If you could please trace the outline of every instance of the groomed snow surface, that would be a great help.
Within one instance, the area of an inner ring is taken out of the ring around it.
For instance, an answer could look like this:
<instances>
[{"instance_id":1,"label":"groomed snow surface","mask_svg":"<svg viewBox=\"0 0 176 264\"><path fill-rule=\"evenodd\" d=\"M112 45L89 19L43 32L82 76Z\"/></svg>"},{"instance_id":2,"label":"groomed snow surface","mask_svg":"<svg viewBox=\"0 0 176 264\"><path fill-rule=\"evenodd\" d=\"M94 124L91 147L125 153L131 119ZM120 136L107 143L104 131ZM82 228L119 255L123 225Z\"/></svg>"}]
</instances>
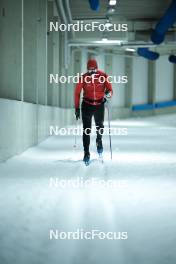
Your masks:
<instances>
[{"instance_id":1,"label":"groomed snow surface","mask_svg":"<svg viewBox=\"0 0 176 264\"><path fill-rule=\"evenodd\" d=\"M176 115L167 115L158 117L141 118L112 122L113 127L128 127L128 136L112 136L113 152L113 161L110 160L109 145L109 136L104 137L104 165L97 160L95 137L91 137L91 158L95 160L87 168L81 161L83 155L81 137L77 138L77 148L73 149L74 141L74 136L53 136L39 145L28 150L22 154L0 164L0 264L116 264L176 264L176 258L176 134ZM65 240L49 239L50 229L66 232L81 229L85 231L98 230L105 232L128 232L128 240ZM75 183L78 179L83 181L83 185L67 185L69 181ZM51 179L55 179L66 184L51 185ZM93 180L100 185L84 185L87 180ZM113 186L106 185L102 187L100 180L104 183L112 182Z\"/></svg>"}]
</instances>

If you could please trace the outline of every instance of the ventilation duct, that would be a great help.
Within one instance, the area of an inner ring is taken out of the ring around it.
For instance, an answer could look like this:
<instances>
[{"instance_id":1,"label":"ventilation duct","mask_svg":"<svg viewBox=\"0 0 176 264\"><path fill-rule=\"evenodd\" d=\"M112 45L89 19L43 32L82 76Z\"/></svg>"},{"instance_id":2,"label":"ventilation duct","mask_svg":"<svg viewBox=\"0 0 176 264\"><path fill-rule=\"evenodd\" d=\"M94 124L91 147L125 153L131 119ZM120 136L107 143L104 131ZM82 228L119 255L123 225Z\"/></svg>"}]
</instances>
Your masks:
<instances>
[{"instance_id":1,"label":"ventilation duct","mask_svg":"<svg viewBox=\"0 0 176 264\"><path fill-rule=\"evenodd\" d=\"M95 11L98 11L99 7L100 7L99 0L89 0L90 8Z\"/></svg>"},{"instance_id":2,"label":"ventilation duct","mask_svg":"<svg viewBox=\"0 0 176 264\"><path fill-rule=\"evenodd\" d=\"M160 44L164 41L165 35L169 28L173 25L176 20L176 0L173 0L170 6L164 15L160 20L156 26L155 29L152 34L151 37L152 42L156 44Z\"/></svg>"},{"instance_id":3,"label":"ventilation duct","mask_svg":"<svg viewBox=\"0 0 176 264\"><path fill-rule=\"evenodd\" d=\"M139 56L141 56L149 60L157 60L159 57L160 56L159 53L151 51L147 48L138 48L137 52Z\"/></svg>"},{"instance_id":4,"label":"ventilation duct","mask_svg":"<svg viewBox=\"0 0 176 264\"><path fill-rule=\"evenodd\" d=\"M176 56L174 55L170 55L169 58L169 62L174 63L176 64Z\"/></svg>"}]
</instances>

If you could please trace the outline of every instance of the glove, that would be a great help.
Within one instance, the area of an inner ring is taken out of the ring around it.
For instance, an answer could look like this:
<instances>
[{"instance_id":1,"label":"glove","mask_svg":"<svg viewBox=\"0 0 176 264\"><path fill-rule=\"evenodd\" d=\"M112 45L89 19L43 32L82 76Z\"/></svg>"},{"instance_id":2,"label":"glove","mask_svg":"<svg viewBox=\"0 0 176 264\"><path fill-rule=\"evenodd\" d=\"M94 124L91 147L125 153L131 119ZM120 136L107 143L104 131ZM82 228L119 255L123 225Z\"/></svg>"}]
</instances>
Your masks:
<instances>
[{"instance_id":1,"label":"glove","mask_svg":"<svg viewBox=\"0 0 176 264\"><path fill-rule=\"evenodd\" d=\"M104 99L104 103L106 103L107 101L107 104L110 99L111 99L111 91L110 93L107 89L105 92Z\"/></svg>"},{"instance_id":2,"label":"glove","mask_svg":"<svg viewBox=\"0 0 176 264\"><path fill-rule=\"evenodd\" d=\"M110 99L111 97L111 91L110 93L107 89L105 92L105 97L106 99Z\"/></svg>"},{"instance_id":3,"label":"glove","mask_svg":"<svg viewBox=\"0 0 176 264\"><path fill-rule=\"evenodd\" d=\"M76 110L75 108L75 112L76 120L80 119L80 109L78 107Z\"/></svg>"}]
</instances>

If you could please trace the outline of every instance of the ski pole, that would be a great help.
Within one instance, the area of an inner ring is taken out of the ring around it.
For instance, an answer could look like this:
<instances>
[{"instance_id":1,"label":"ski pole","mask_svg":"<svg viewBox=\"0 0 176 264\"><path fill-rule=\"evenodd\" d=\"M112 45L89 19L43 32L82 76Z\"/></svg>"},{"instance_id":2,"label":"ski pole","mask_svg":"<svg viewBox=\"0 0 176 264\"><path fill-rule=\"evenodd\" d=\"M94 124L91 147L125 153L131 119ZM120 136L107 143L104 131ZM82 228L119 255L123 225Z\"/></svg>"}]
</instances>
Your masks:
<instances>
[{"instance_id":1,"label":"ski pole","mask_svg":"<svg viewBox=\"0 0 176 264\"><path fill-rule=\"evenodd\" d=\"M110 114L108 102L107 102L106 106L107 105L108 119L109 134L109 141L110 147L111 161L112 159L112 148L111 135L111 131L110 118Z\"/></svg>"},{"instance_id":2,"label":"ski pole","mask_svg":"<svg viewBox=\"0 0 176 264\"><path fill-rule=\"evenodd\" d=\"M74 139L74 143L73 148L76 149L77 147L77 136L75 132ZM77 130L77 119L75 124L76 128Z\"/></svg>"}]
</instances>

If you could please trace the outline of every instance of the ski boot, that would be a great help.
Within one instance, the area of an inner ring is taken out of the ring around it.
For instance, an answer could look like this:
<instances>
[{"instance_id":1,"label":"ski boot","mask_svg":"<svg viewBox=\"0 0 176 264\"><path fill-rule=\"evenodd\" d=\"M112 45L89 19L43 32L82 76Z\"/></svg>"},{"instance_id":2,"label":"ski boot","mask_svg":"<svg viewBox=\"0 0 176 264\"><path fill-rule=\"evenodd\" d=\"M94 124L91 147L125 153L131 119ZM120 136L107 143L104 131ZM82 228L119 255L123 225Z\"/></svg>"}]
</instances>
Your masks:
<instances>
[{"instance_id":1,"label":"ski boot","mask_svg":"<svg viewBox=\"0 0 176 264\"><path fill-rule=\"evenodd\" d=\"M88 166L90 163L90 155L89 151L85 151L84 153L84 157L83 160L86 166Z\"/></svg>"},{"instance_id":2,"label":"ski boot","mask_svg":"<svg viewBox=\"0 0 176 264\"><path fill-rule=\"evenodd\" d=\"M99 160L103 163L103 149L102 140L100 139L98 139L96 140L97 152L99 156Z\"/></svg>"},{"instance_id":3,"label":"ski boot","mask_svg":"<svg viewBox=\"0 0 176 264\"><path fill-rule=\"evenodd\" d=\"M101 139L97 139L96 141L97 151L99 155L103 153L103 149L102 140Z\"/></svg>"}]
</instances>

